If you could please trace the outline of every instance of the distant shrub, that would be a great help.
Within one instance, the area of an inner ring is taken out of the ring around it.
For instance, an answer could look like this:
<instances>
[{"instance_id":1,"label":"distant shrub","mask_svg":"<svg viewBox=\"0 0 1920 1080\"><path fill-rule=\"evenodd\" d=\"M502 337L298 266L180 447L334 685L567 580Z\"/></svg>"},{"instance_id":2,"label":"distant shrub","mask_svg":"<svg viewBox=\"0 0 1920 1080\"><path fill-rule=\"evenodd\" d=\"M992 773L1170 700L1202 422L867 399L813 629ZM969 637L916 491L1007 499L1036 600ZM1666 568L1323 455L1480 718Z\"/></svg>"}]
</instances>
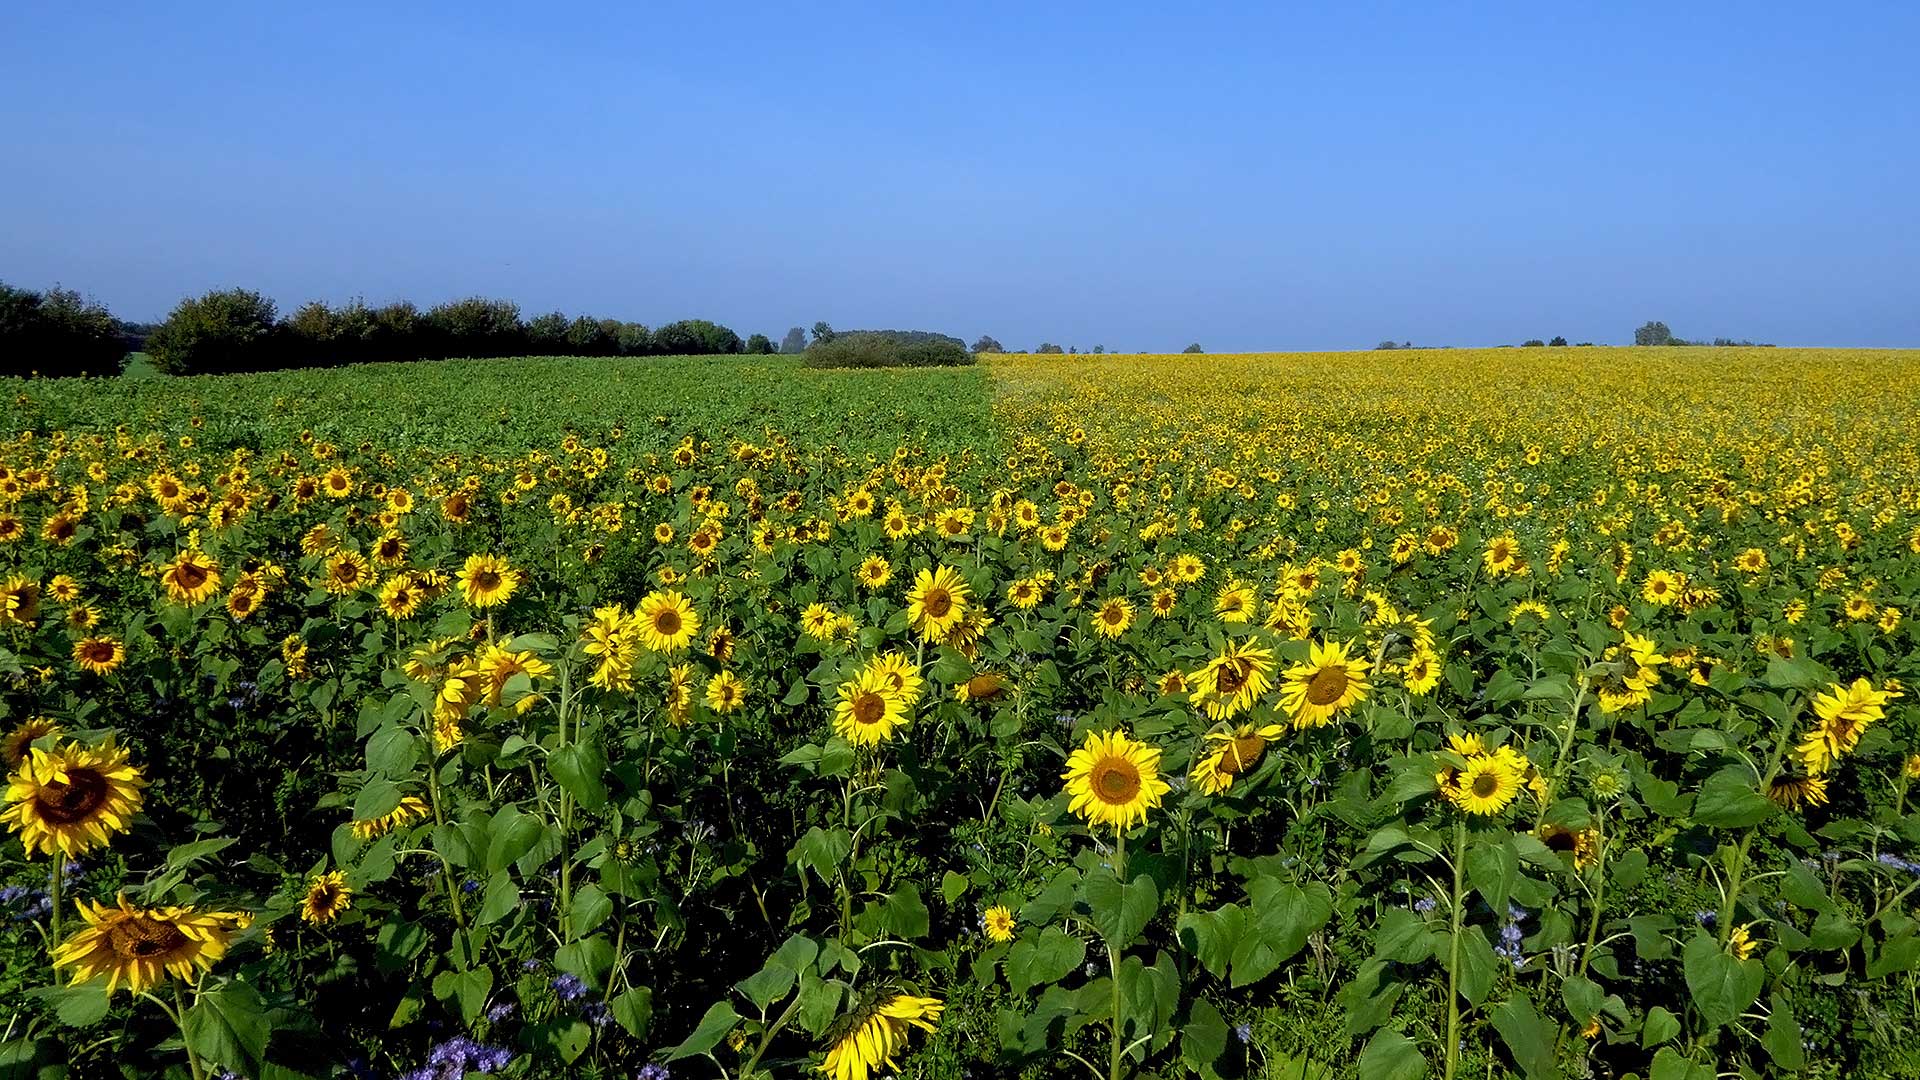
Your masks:
<instances>
[{"instance_id":1,"label":"distant shrub","mask_svg":"<svg viewBox=\"0 0 1920 1080\"><path fill-rule=\"evenodd\" d=\"M977 358L957 339L904 341L886 332L843 332L811 345L802 355L804 365L815 368L852 367L862 368L956 366L973 364Z\"/></svg>"},{"instance_id":2,"label":"distant shrub","mask_svg":"<svg viewBox=\"0 0 1920 1080\"><path fill-rule=\"evenodd\" d=\"M103 305L85 298L75 291L55 287L43 294L0 284L0 375L40 375L47 376L106 375L119 373L126 351L122 326Z\"/></svg>"},{"instance_id":3,"label":"distant shrub","mask_svg":"<svg viewBox=\"0 0 1920 1080\"><path fill-rule=\"evenodd\" d=\"M742 352L744 345L739 335L729 328L703 319L692 319L671 323L654 330L652 352L661 355L728 355Z\"/></svg>"},{"instance_id":4,"label":"distant shrub","mask_svg":"<svg viewBox=\"0 0 1920 1080\"><path fill-rule=\"evenodd\" d=\"M214 290L200 297L183 300L149 338L146 349L153 367L162 374L207 374L256 371L285 366L285 352L277 328L274 302L248 289Z\"/></svg>"},{"instance_id":5,"label":"distant shrub","mask_svg":"<svg viewBox=\"0 0 1920 1080\"><path fill-rule=\"evenodd\" d=\"M528 347L517 304L509 301L472 297L435 306L426 313L425 321L429 339L429 355L445 357L497 357L523 355Z\"/></svg>"}]
</instances>

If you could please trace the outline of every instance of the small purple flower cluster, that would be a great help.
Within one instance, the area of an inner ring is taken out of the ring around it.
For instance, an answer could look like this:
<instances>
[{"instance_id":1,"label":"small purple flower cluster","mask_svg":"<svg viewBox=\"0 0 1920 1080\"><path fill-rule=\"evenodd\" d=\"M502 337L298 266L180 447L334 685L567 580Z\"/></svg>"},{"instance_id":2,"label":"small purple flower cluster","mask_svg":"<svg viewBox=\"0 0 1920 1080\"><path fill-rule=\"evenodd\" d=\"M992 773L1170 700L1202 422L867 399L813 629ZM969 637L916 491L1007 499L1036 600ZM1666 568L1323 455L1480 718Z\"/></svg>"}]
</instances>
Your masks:
<instances>
[{"instance_id":1,"label":"small purple flower cluster","mask_svg":"<svg viewBox=\"0 0 1920 1080\"><path fill-rule=\"evenodd\" d=\"M503 1070L513 1060L514 1054L506 1048L483 1045L464 1035L457 1035L434 1047L428 1054L427 1064L418 1069L402 1074L399 1080L459 1080L470 1072L489 1074Z\"/></svg>"},{"instance_id":2,"label":"small purple flower cluster","mask_svg":"<svg viewBox=\"0 0 1920 1080\"><path fill-rule=\"evenodd\" d=\"M1920 875L1920 863L1904 859L1889 853L1883 853L1876 858L1880 864L1893 868L1905 871L1911 874Z\"/></svg>"},{"instance_id":3,"label":"small purple flower cluster","mask_svg":"<svg viewBox=\"0 0 1920 1080\"><path fill-rule=\"evenodd\" d=\"M51 899L45 891L22 886L0 887L0 909L11 913L14 919L25 922L34 922L46 920L52 915Z\"/></svg>"},{"instance_id":4,"label":"small purple flower cluster","mask_svg":"<svg viewBox=\"0 0 1920 1080\"><path fill-rule=\"evenodd\" d=\"M551 984L561 1004L574 1006L574 1011L583 1019L596 1028L604 1028L612 1019L610 1010L604 1001L582 1001L589 995L590 989L579 977L570 973L564 973L552 979Z\"/></svg>"},{"instance_id":5,"label":"small purple flower cluster","mask_svg":"<svg viewBox=\"0 0 1920 1080\"><path fill-rule=\"evenodd\" d=\"M1522 968L1525 963L1522 947L1523 933L1519 923L1529 915L1525 909L1517 905L1510 904L1507 917L1503 922L1500 932L1500 943L1494 949L1496 954L1510 960L1515 968Z\"/></svg>"},{"instance_id":6,"label":"small purple flower cluster","mask_svg":"<svg viewBox=\"0 0 1920 1080\"><path fill-rule=\"evenodd\" d=\"M651 1063L642 1067L636 1075L635 1080L670 1080L670 1071L665 1064Z\"/></svg>"}]
</instances>

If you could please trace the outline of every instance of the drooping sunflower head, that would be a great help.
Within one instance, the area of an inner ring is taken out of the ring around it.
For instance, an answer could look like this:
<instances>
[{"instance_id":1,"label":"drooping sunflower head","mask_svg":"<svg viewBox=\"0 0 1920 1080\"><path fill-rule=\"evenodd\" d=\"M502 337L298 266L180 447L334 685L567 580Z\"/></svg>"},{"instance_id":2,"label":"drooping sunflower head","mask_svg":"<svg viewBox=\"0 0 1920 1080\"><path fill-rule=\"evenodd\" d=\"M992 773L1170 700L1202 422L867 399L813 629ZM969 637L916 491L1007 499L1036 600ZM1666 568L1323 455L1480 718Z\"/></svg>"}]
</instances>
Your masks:
<instances>
[{"instance_id":1,"label":"drooping sunflower head","mask_svg":"<svg viewBox=\"0 0 1920 1080\"><path fill-rule=\"evenodd\" d=\"M1783 770L1769 782L1765 793L1768 798L1785 809L1798 810L1803 803L1814 806L1824 805L1828 801L1827 782L1824 777Z\"/></svg>"},{"instance_id":2,"label":"drooping sunflower head","mask_svg":"<svg viewBox=\"0 0 1920 1080\"><path fill-rule=\"evenodd\" d=\"M28 758L33 744L42 738L57 737L62 731L56 721L43 716L29 718L18 725L0 741L0 759L9 771L20 767Z\"/></svg>"},{"instance_id":3,"label":"drooping sunflower head","mask_svg":"<svg viewBox=\"0 0 1920 1080\"><path fill-rule=\"evenodd\" d=\"M31 748L7 784L5 809L0 811L0 821L19 834L29 857L38 852L70 858L109 844L114 834L126 831L143 802L144 776L128 759L128 753L109 738L94 748L71 742L51 750Z\"/></svg>"},{"instance_id":4,"label":"drooping sunflower head","mask_svg":"<svg viewBox=\"0 0 1920 1080\"><path fill-rule=\"evenodd\" d=\"M1090 827L1109 826L1120 832L1144 821L1149 810L1158 807L1171 786L1159 778L1160 750L1132 739L1121 731L1090 733L1083 745L1072 753L1062 776L1071 799L1070 809L1087 821Z\"/></svg>"},{"instance_id":5,"label":"drooping sunflower head","mask_svg":"<svg viewBox=\"0 0 1920 1080\"><path fill-rule=\"evenodd\" d=\"M225 955L234 934L247 919L235 912L201 912L189 907L136 908L122 894L113 906L79 901L76 905L87 925L56 947L53 956L55 966L73 968L69 985L78 985L105 974L109 996L122 985L137 994L157 985L167 973L189 983Z\"/></svg>"},{"instance_id":6,"label":"drooping sunflower head","mask_svg":"<svg viewBox=\"0 0 1920 1080\"><path fill-rule=\"evenodd\" d=\"M1548 849L1571 858L1575 870L1581 870L1594 863L1598 857L1599 833L1591 828L1574 829L1551 823L1541 825L1538 836Z\"/></svg>"},{"instance_id":7,"label":"drooping sunflower head","mask_svg":"<svg viewBox=\"0 0 1920 1080\"><path fill-rule=\"evenodd\" d=\"M945 1006L939 999L903 994L891 985L879 985L862 995L855 1007L836 1021L827 1031L828 1047L824 1062L814 1070L837 1080L865 1080L883 1069L897 1069L896 1057L905 1047L912 1027L933 1032Z\"/></svg>"}]
</instances>

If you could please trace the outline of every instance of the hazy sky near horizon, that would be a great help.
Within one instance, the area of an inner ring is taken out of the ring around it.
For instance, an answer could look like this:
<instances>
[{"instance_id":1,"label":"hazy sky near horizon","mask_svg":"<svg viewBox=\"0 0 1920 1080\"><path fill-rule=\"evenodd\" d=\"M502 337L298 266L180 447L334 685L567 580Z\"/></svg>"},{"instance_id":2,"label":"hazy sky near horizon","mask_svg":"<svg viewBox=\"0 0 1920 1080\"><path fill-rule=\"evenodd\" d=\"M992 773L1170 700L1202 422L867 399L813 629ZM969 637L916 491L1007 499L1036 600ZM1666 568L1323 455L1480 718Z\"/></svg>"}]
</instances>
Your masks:
<instances>
[{"instance_id":1,"label":"hazy sky near horizon","mask_svg":"<svg viewBox=\"0 0 1920 1080\"><path fill-rule=\"evenodd\" d=\"M1029 349L1041 342L1132 351L1360 348L1387 338L1470 347L1554 336L1619 344L1644 320L1663 318L1676 334L1812 345L1920 346L1920 94L1911 72L1920 5L1890 4L1338 5L989 4L919 5L573 4L71 4L22 0L0 10L0 281L80 288L131 320L158 319L183 295L236 284L263 291L289 310L305 299L436 302L474 293L511 298L529 315L555 308L650 323L701 316L777 339L790 324L933 329Z\"/></svg>"}]
</instances>

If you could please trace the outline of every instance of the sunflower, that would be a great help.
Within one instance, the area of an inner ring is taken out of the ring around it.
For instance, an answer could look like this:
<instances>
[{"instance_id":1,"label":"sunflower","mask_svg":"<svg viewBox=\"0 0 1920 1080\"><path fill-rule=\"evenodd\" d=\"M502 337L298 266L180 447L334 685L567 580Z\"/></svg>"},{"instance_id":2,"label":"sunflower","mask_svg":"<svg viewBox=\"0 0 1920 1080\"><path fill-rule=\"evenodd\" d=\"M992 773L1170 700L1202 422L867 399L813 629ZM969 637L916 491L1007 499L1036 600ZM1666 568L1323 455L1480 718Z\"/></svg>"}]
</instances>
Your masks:
<instances>
[{"instance_id":1,"label":"sunflower","mask_svg":"<svg viewBox=\"0 0 1920 1080\"><path fill-rule=\"evenodd\" d=\"M1573 829L1553 824L1544 824L1537 835L1549 850L1569 856L1576 870L1582 870L1597 861L1599 848L1599 832L1593 828Z\"/></svg>"},{"instance_id":2,"label":"sunflower","mask_svg":"<svg viewBox=\"0 0 1920 1080\"><path fill-rule=\"evenodd\" d=\"M139 769L129 763L127 751L116 746L110 737L94 748L70 742L51 751L32 747L9 781L0 821L19 834L29 857L38 851L70 858L107 845L114 834L126 831L142 804L145 780Z\"/></svg>"},{"instance_id":3,"label":"sunflower","mask_svg":"<svg viewBox=\"0 0 1920 1080\"><path fill-rule=\"evenodd\" d=\"M804 635L823 641L831 641L840 616L829 605L819 602L810 603L801 613L800 618L801 631Z\"/></svg>"},{"instance_id":4,"label":"sunflower","mask_svg":"<svg viewBox=\"0 0 1920 1080\"><path fill-rule=\"evenodd\" d=\"M1232 624L1246 624L1257 611L1257 601L1252 588L1235 581L1219 593L1215 600L1214 609L1216 615L1222 622Z\"/></svg>"},{"instance_id":5,"label":"sunflower","mask_svg":"<svg viewBox=\"0 0 1920 1080\"><path fill-rule=\"evenodd\" d=\"M896 729L908 722L906 706L887 674L870 668L840 685L833 724L836 732L855 746L872 746L891 739Z\"/></svg>"},{"instance_id":6,"label":"sunflower","mask_svg":"<svg viewBox=\"0 0 1920 1080\"><path fill-rule=\"evenodd\" d=\"M389 568L400 565L405 559L409 549L408 543L404 535L397 531L389 531L377 539L372 549L372 558L377 565Z\"/></svg>"},{"instance_id":7,"label":"sunflower","mask_svg":"<svg viewBox=\"0 0 1920 1080\"><path fill-rule=\"evenodd\" d=\"M332 921L352 906L353 891L348 885L345 871L336 870L315 876L308 884L300 906L302 918L311 925L320 926Z\"/></svg>"},{"instance_id":8,"label":"sunflower","mask_svg":"<svg viewBox=\"0 0 1920 1080\"><path fill-rule=\"evenodd\" d=\"M554 668L534 652L525 650L517 651L495 644L487 644L474 660L479 672L488 682L484 697L488 705L497 708L503 704L503 694L510 680L519 674L527 678L528 691L511 703L515 713L526 713L544 699L532 691L532 683L552 677Z\"/></svg>"},{"instance_id":9,"label":"sunflower","mask_svg":"<svg viewBox=\"0 0 1920 1080\"><path fill-rule=\"evenodd\" d=\"M425 599L423 590L418 587L413 574L405 571L391 576L379 587L378 598L381 610L390 620L401 621L411 618L419 609Z\"/></svg>"},{"instance_id":10,"label":"sunflower","mask_svg":"<svg viewBox=\"0 0 1920 1080\"><path fill-rule=\"evenodd\" d=\"M37 621L42 590L38 582L19 576L13 576L0 585L0 626L12 626L31 627Z\"/></svg>"},{"instance_id":11,"label":"sunflower","mask_svg":"<svg viewBox=\"0 0 1920 1080\"><path fill-rule=\"evenodd\" d=\"M430 811L428 804L417 796L403 796L395 809L383 815L367 819L356 819L350 823L353 836L362 841L371 840L411 825L424 819Z\"/></svg>"},{"instance_id":12,"label":"sunflower","mask_svg":"<svg viewBox=\"0 0 1920 1080\"><path fill-rule=\"evenodd\" d=\"M1685 581L1682 576L1667 570L1656 569L1649 573L1642 587L1642 598L1647 602L1662 606L1668 606L1678 601L1685 589Z\"/></svg>"},{"instance_id":13,"label":"sunflower","mask_svg":"<svg viewBox=\"0 0 1920 1080\"><path fill-rule=\"evenodd\" d=\"M330 594L344 596L355 592L371 583L371 571L367 560L357 552L347 548L341 548L334 551L325 561L321 586Z\"/></svg>"},{"instance_id":14,"label":"sunflower","mask_svg":"<svg viewBox=\"0 0 1920 1080\"><path fill-rule=\"evenodd\" d=\"M911 706L919 701L923 693L924 679L914 661L902 652L895 650L877 656L869 662L866 671L882 674L892 685L895 693L905 705Z\"/></svg>"},{"instance_id":15,"label":"sunflower","mask_svg":"<svg viewBox=\"0 0 1920 1080\"><path fill-rule=\"evenodd\" d=\"M1007 690L1007 682L1002 675L992 672L979 672L955 687L954 698L960 702L991 701L1000 697Z\"/></svg>"},{"instance_id":16,"label":"sunflower","mask_svg":"<svg viewBox=\"0 0 1920 1080\"><path fill-rule=\"evenodd\" d=\"M969 585L955 569L942 565L935 568L920 570L907 597L910 623L923 639L932 642L942 642L952 628L959 623L967 610L970 591Z\"/></svg>"},{"instance_id":17,"label":"sunflower","mask_svg":"<svg viewBox=\"0 0 1920 1080\"><path fill-rule=\"evenodd\" d=\"M1131 626L1134 618L1134 607L1125 599L1117 596L1106 599L1095 613L1093 621L1095 629L1101 636L1112 639L1117 638Z\"/></svg>"},{"instance_id":18,"label":"sunflower","mask_svg":"<svg viewBox=\"0 0 1920 1080\"><path fill-rule=\"evenodd\" d=\"M1108 825L1120 831L1145 820L1148 810L1159 806L1170 785L1159 778L1160 750L1135 741L1122 732L1089 733L1084 744L1070 755L1063 777L1066 792L1072 796L1070 809L1084 818L1090 826Z\"/></svg>"},{"instance_id":19,"label":"sunflower","mask_svg":"<svg viewBox=\"0 0 1920 1080\"><path fill-rule=\"evenodd\" d=\"M320 488L328 497L337 499L344 498L352 493L354 485L350 473L344 468L336 467L328 471L321 481Z\"/></svg>"},{"instance_id":20,"label":"sunflower","mask_svg":"<svg viewBox=\"0 0 1920 1080\"><path fill-rule=\"evenodd\" d=\"M33 743L42 738L60 735L62 730L52 718L40 716L30 718L17 725L0 743L0 759L9 771L20 767L27 759Z\"/></svg>"},{"instance_id":21,"label":"sunflower","mask_svg":"<svg viewBox=\"0 0 1920 1080\"><path fill-rule=\"evenodd\" d=\"M1812 806L1824 805L1827 801L1825 777L1796 774L1782 770L1768 785L1765 794L1770 800L1789 810L1797 810L1803 802Z\"/></svg>"},{"instance_id":22,"label":"sunflower","mask_svg":"<svg viewBox=\"0 0 1920 1080\"><path fill-rule=\"evenodd\" d=\"M912 1026L932 1033L945 1005L938 999L899 994L888 989L867 996L858 1008L838 1020L827 1033L831 1043L824 1061L815 1071L829 1075L834 1080L867 1080L882 1069L897 1070L894 1058L905 1046Z\"/></svg>"},{"instance_id":23,"label":"sunflower","mask_svg":"<svg viewBox=\"0 0 1920 1080\"><path fill-rule=\"evenodd\" d=\"M1218 795L1230 790L1236 777L1250 772L1261 761L1269 742L1281 735L1284 729L1279 724L1270 724L1257 728L1250 724L1242 724L1229 731L1206 734L1207 748L1190 773L1190 779L1207 795Z\"/></svg>"},{"instance_id":24,"label":"sunflower","mask_svg":"<svg viewBox=\"0 0 1920 1080\"><path fill-rule=\"evenodd\" d=\"M1250 639L1229 641L1220 655L1210 660L1193 678L1192 701L1203 706L1210 719L1226 720L1248 710L1272 685L1270 676L1274 668L1272 651Z\"/></svg>"},{"instance_id":25,"label":"sunflower","mask_svg":"<svg viewBox=\"0 0 1920 1080\"><path fill-rule=\"evenodd\" d=\"M1339 642L1315 643L1311 645L1309 661L1288 668L1281 691L1281 704L1291 714L1295 728L1301 729L1326 725L1334 717L1365 698L1369 689L1366 663L1348 653L1347 646Z\"/></svg>"},{"instance_id":26,"label":"sunflower","mask_svg":"<svg viewBox=\"0 0 1920 1080\"><path fill-rule=\"evenodd\" d=\"M225 955L232 937L245 919L237 912L201 912L189 907L167 906L143 909L131 906L122 894L113 906L80 900L76 905L87 925L53 950L54 966L74 968L69 985L79 985L105 974L109 997L121 984L137 994L159 984L165 973L190 983Z\"/></svg>"},{"instance_id":27,"label":"sunflower","mask_svg":"<svg viewBox=\"0 0 1920 1080\"><path fill-rule=\"evenodd\" d=\"M746 693L746 685L732 672L723 670L711 677L706 686L705 697L708 706L717 714L726 715L737 710L743 705Z\"/></svg>"},{"instance_id":28,"label":"sunflower","mask_svg":"<svg viewBox=\"0 0 1920 1080\"><path fill-rule=\"evenodd\" d=\"M520 583L522 575L503 559L495 555L476 553L467 558L457 578L464 600L470 606L478 608L490 608L501 604L510 598Z\"/></svg>"},{"instance_id":29,"label":"sunflower","mask_svg":"<svg viewBox=\"0 0 1920 1080\"><path fill-rule=\"evenodd\" d=\"M1490 816L1501 812L1516 798L1522 786L1520 773L1494 755L1482 754L1468 758L1448 792L1449 798L1462 810L1472 814Z\"/></svg>"},{"instance_id":30,"label":"sunflower","mask_svg":"<svg viewBox=\"0 0 1920 1080\"><path fill-rule=\"evenodd\" d=\"M1006 596L1009 603L1019 611L1029 611L1037 607L1042 598L1042 587L1035 578L1020 578L1011 583L1006 590Z\"/></svg>"},{"instance_id":31,"label":"sunflower","mask_svg":"<svg viewBox=\"0 0 1920 1080\"><path fill-rule=\"evenodd\" d=\"M1884 706L1895 696L1891 692L1876 690L1868 679L1860 678L1846 688L1832 683L1826 692L1815 696L1813 704L1818 723L1810 734L1796 748L1809 775L1820 776L1840 757L1853 750L1867 727L1885 717Z\"/></svg>"},{"instance_id":32,"label":"sunflower","mask_svg":"<svg viewBox=\"0 0 1920 1080\"><path fill-rule=\"evenodd\" d=\"M670 655L690 643L700 628L700 620L689 599L677 591L655 591L644 597L636 610L637 631L640 643L650 650Z\"/></svg>"},{"instance_id":33,"label":"sunflower","mask_svg":"<svg viewBox=\"0 0 1920 1080\"><path fill-rule=\"evenodd\" d=\"M1728 952L1739 960L1749 959L1757 946L1758 942L1750 936L1750 923L1734 927L1730 932L1726 947Z\"/></svg>"},{"instance_id":34,"label":"sunflower","mask_svg":"<svg viewBox=\"0 0 1920 1080\"><path fill-rule=\"evenodd\" d=\"M882 588L891 580L892 572L889 561L877 554L866 557L857 568L856 577L860 585L870 590Z\"/></svg>"},{"instance_id":35,"label":"sunflower","mask_svg":"<svg viewBox=\"0 0 1920 1080\"><path fill-rule=\"evenodd\" d=\"M183 605L197 604L214 593L220 585L220 576L215 562L200 552L189 549L178 554L174 560L163 568L160 579L170 600Z\"/></svg>"},{"instance_id":36,"label":"sunflower","mask_svg":"<svg viewBox=\"0 0 1920 1080\"><path fill-rule=\"evenodd\" d=\"M983 932L994 943L1004 943L1014 940L1016 922L1014 914L1008 907L1000 905L988 907L982 914L981 921Z\"/></svg>"},{"instance_id":37,"label":"sunflower","mask_svg":"<svg viewBox=\"0 0 1920 1080\"><path fill-rule=\"evenodd\" d=\"M1483 564L1490 575L1497 577L1518 573L1525 565L1519 542L1514 536L1508 534L1489 539L1483 555Z\"/></svg>"},{"instance_id":38,"label":"sunflower","mask_svg":"<svg viewBox=\"0 0 1920 1080\"><path fill-rule=\"evenodd\" d=\"M1433 691L1438 684L1440 673L1439 658L1429 651L1417 650L1403 662L1400 668L1400 675L1407 692L1415 696L1423 696Z\"/></svg>"}]
</instances>

